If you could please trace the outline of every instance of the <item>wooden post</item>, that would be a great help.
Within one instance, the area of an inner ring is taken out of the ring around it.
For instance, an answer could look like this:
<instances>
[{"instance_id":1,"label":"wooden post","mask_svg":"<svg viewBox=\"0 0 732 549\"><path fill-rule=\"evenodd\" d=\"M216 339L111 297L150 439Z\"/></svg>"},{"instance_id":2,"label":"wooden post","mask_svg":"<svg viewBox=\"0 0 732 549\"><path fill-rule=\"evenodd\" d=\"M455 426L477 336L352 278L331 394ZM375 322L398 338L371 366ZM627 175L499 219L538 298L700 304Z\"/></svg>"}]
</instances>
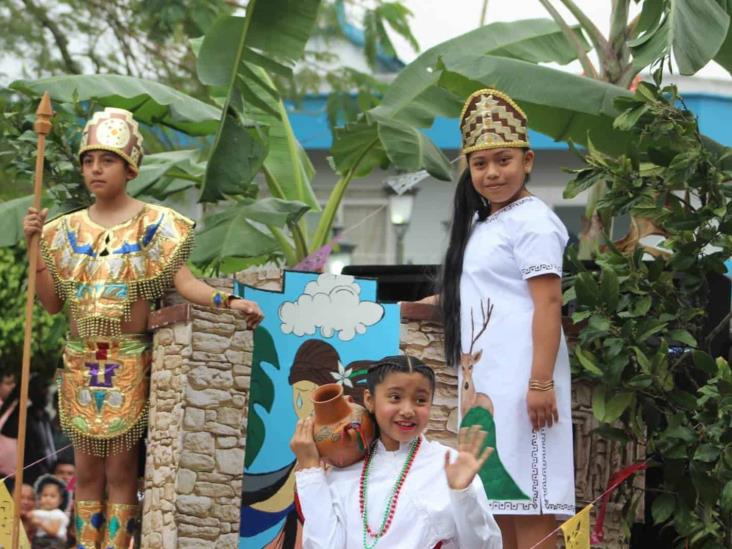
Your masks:
<instances>
[{"instance_id":1,"label":"wooden post","mask_svg":"<svg viewBox=\"0 0 732 549\"><path fill-rule=\"evenodd\" d=\"M32 317L35 295L39 240L39 235L35 234L31 239L28 249L29 265L25 320L24 341L22 362L20 400L18 408L19 416L17 447L17 467L15 477L14 502L14 514L12 544L14 549L19 546L21 494L22 492L28 391L30 371L32 328ZM35 171L33 207L40 211L45 151L45 140L52 127L51 120L53 113L50 98L45 92L37 109L34 130L38 135L37 155Z\"/></svg>"}]
</instances>

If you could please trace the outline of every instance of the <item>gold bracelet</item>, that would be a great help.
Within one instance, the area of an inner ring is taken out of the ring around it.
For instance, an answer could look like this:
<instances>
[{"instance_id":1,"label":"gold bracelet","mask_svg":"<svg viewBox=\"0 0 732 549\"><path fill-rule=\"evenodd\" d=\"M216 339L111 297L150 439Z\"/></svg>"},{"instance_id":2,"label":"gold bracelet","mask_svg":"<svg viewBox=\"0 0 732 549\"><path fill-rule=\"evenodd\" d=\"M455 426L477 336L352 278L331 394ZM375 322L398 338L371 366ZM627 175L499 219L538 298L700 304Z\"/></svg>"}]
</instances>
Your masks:
<instances>
[{"instance_id":1,"label":"gold bracelet","mask_svg":"<svg viewBox=\"0 0 732 549\"><path fill-rule=\"evenodd\" d=\"M546 391L551 391L554 387L554 380L543 381L534 379L529 379L529 390Z\"/></svg>"},{"instance_id":2,"label":"gold bracelet","mask_svg":"<svg viewBox=\"0 0 732 549\"><path fill-rule=\"evenodd\" d=\"M223 308L227 309L230 308L229 299L234 296L229 293L216 290L212 293L210 301L212 306L219 309Z\"/></svg>"}]
</instances>

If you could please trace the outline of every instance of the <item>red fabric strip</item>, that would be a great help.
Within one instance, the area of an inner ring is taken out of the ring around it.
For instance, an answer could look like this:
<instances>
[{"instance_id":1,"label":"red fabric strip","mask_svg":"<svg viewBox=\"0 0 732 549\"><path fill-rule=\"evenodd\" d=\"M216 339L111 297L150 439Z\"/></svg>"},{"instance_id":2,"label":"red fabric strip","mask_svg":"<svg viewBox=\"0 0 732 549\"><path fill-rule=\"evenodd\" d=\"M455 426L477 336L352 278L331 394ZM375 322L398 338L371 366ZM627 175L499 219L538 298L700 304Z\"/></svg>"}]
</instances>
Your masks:
<instances>
[{"instance_id":1,"label":"red fabric strip","mask_svg":"<svg viewBox=\"0 0 732 549\"><path fill-rule=\"evenodd\" d=\"M591 544L602 543L604 539L604 533L603 528L607 505L610 496L615 489L632 475L639 471L647 468L647 462L640 462L631 465L614 473L609 480L607 488L603 496L591 536Z\"/></svg>"}]
</instances>

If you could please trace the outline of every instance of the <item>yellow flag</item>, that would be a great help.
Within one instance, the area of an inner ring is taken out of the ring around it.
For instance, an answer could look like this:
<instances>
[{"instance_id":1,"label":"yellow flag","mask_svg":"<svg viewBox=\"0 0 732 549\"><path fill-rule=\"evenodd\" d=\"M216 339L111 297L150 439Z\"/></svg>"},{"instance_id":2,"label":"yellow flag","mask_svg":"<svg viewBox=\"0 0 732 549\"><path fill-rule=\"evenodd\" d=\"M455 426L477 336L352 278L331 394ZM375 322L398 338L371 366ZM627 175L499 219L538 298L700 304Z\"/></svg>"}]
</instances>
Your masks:
<instances>
[{"instance_id":1,"label":"yellow flag","mask_svg":"<svg viewBox=\"0 0 732 549\"><path fill-rule=\"evenodd\" d=\"M5 482L0 482L0 549L11 547L14 512L14 502L7 489ZM20 526L19 541L20 549L30 549L30 545L21 521Z\"/></svg>"},{"instance_id":2,"label":"yellow flag","mask_svg":"<svg viewBox=\"0 0 732 549\"><path fill-rule=\"evenodd\" d=\"M590 549L590 512L593 506L591 503L579 512L561 525L561 529L564 535L566 549Z\"/></svg>"}]
</instances>

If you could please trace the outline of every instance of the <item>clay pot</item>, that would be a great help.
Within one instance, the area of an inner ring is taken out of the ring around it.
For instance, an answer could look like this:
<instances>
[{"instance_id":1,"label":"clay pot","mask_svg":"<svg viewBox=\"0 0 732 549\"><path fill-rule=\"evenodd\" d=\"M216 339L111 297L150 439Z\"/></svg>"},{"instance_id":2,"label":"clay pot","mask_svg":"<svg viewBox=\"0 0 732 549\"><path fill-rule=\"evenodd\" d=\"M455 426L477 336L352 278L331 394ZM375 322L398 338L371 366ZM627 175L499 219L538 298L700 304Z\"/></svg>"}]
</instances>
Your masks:
<instances>
[{"instance_id":1,"label":"clay pot","mask_svg":"<svg viewBox=\"0 0 732 549\"><path fill-rule=\"evenodd\" d=\"M351 397L344 396L343 386L337 383L321 385L310 395L314 406L314 438L321 457L336 467L346 467L363 459L369 446L374 439L375 431L373 420L365 408L355 403Z\"/></svg>"}]
</instances>

